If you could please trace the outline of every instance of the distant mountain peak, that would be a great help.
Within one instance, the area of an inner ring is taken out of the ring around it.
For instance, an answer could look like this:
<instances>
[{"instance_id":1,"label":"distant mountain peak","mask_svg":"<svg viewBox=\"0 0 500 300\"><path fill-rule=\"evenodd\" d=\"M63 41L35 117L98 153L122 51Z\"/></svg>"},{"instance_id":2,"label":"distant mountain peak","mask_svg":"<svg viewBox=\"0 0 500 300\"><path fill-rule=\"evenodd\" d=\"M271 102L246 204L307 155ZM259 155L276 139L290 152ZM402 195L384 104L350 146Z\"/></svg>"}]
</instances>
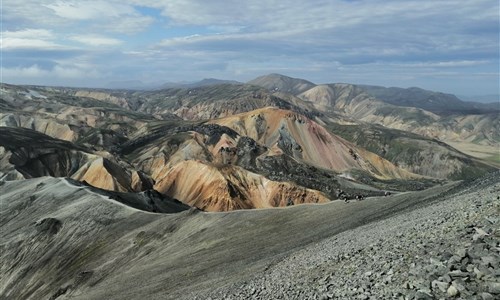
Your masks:
<instances>
[{"instance_id":1,"label":"distant mountain peak","mask_svg":"<svg viewBox=\"0 0 500 300\"><path fill-rule=\"evenodd\" d=\"M176 88L195 88L199 87L216 85L223 84L230 84L239 85L244 83L232 80L227 80L212 78L204 78L204 79L194 82L179 82L177 83L173 82L169 82L164 84L159 88L161 89Z\"/></svg>"},{"instance_id":2,"label":"distant mountain peak","mask_svg":"<svg viewBox=\"0 0 500 300\"><path fill-rule=\"evenodd\" d=\"M289 93L295 95L297 95L312 88L316 86L316 84L306 80L298 78L295 78L275 73L270 74L258 77L246 83L253 85L259 86L267 89L271 91L277 91Z\"/></svg>"},{"instance_id":3,"label":"distant mountain peak","mask_svg":"<svg viewBox=\"0 0 500 300\"><path fill-rule=\"evenodd\" d=\"M397 106L412 107L420 108L434 113L443 115L456 114L480 114L489 112L491 108L485 105L480 103L464 102L455 95L446 93L427 90L417 87L402 88L398 87L389 87L389 88L380 86L358 85L358 87L365 91L368 94L380 100Z\"/></svg>"},{"instance_id":4,"label":"distant mountain peak","mask_svg":"<svg viewBox=\"0 0 500 300\"><path fill-rule=\"evenodd\" d=\"M142 81L138 80L124 80L122 81L112 81L106 84L106 88L113 89L130 89L135 90L146 89L147 87Z\"/></svg>"}]
</instances>

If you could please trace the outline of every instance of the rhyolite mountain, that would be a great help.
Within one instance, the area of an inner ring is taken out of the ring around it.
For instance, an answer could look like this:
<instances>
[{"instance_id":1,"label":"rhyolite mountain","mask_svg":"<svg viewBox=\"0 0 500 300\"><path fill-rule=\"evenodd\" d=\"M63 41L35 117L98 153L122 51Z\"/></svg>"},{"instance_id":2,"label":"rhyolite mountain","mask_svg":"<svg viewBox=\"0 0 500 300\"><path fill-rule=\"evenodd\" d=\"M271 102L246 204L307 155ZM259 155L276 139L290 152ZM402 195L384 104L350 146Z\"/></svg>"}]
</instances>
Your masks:
<instances>
[{"instance_id":1,"label":"rhyolite mountain","mask_svg":"<svg viewBox=\"0 0 500 300\"><path fill-rule=\"evenodd\" d=\"M418 107L434 113L442 115L459 114L482 114L487 113L500 112L500 107L493 108L487 104L484 103L463 101L456 96L451 94L444 93L425 90L417 87L403 88L392 87L388 88L379 86L357 85L363 90L369 94L388 103L399 106L412 107Z\"/></svg>"},{"instance_id":2,"label":"rhyolite mountain","mask_svg":"<svg viewBox=\"0 0 500 300\"><path fill-rule=\"evenodd\" d=\"M303 79L295 78L290 77L275 73L271 74L258 77L246 83L254 85L263 87L274 92L278 92L277 91L291 94L296 95L310 89L311 88L317 85L313 83Z\"/></svg>"},{"instance_id":3,"label":"rhyolite mountain","mask_svg":"<svg viewBox=\"0 0 500 300\"><path fill-rule=\"evenodd\" d=\"M338 197L336 190L340 188L351 194L377 195L388 189L399 190L422 189L446 179L472 178L496 169L494 162L467 155L446 144L448 140L492 147L498 144L498 117L493 114L473 115L441 115L416 107L397 106L370 95L360 86L345 84L316 85L305 80L272 74L258 78L246 84L206 80L205 84L148 91L91 89L3 85L0 112L2 162L0 171L4 179L31 178L41 176L69 177L102 189L132 193L154 189L162 194L203 210L214 211L283 206L305 203L322 203Z\"/></svg>"},{"instance_id":4,"label":"rhyolite mountain","mask_svg":"<svg viewBox=\"0 0 500 300\"><path fill-rule=\"evenodd\" d=\"M293 95L311 104L322 113L339 115L352 119L353 123L359 122L380 125L388 128L397 129L418 134L418 135L448 143L469 155L487 160L491 163L499 163L498 148L500 144L500 107L485 104L465 102L452 95L415 88L406 89L356 85L342 83L340 84L325 84L308 86L309 88L296 91ZM288 82L286 89L291 90L302 80L281 75L282 79L277 80L277 74L259 77L260 82L267 82L268 84L250 81L271 91L276 90L275 82ZM344 121L336 123L347 123Z\"/></svg>"}]
</instances>

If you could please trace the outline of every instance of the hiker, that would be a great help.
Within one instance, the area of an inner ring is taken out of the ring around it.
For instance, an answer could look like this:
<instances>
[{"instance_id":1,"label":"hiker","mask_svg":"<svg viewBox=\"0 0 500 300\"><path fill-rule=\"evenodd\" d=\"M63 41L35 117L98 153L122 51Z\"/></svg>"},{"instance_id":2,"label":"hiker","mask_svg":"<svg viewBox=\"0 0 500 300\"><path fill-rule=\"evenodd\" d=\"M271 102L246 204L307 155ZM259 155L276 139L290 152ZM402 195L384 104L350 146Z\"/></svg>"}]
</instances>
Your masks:
<instances>
[{"instance_id":1,"label":"hiker","mask_svg":"<svg viewBox=\"0 0 500 300\"><path fill-rule=\"evenodd\" d=\"M339 189L337 189L337 198L342 200L343 199L345 203L348 203L347 195L343 190Z\"/></svg>"}]
</instances>

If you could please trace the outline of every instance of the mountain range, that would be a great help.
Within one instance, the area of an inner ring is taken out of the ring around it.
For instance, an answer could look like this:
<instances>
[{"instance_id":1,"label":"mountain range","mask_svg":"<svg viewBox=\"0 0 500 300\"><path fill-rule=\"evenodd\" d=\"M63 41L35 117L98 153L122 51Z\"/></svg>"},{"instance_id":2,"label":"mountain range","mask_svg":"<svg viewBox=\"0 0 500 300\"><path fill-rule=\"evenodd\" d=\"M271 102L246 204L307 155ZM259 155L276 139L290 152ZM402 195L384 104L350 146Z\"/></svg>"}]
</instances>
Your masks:
<instances>
[{"instance_id":1,"label":"mountain range","mask_svg":"<svg viewBox=\"0 0 500 300\"><path fill-rule=\"evenodd\" d=\"M500 140L499 114L494 111L484 111L478 106L473 107L451 95L416 89L401 89L345 84L314 84L308 81L271 73L244 84L207 79L197 84L150 91L88 89L3 85L0 118L0 143L3 155L0 168L3 179L17 179L44 176L69 177L103 189L121 192L140 192L151 189L205 211L282 206L310 202L317 203L335 199L337 189L347 190L351 194L380 194L386 189L404 190L425 188L441 180L474 178L499 166L498 147ZM444 107L452 105L455 110L443 112Z\"/></svg>"},{"instance_id":2,"label":"mountain range","mask_svg":"<svg viewBox=\"0 0 500 300\"><path fill-rule=\"evenodd\" d=\"M499 293L493 274L498 271L494 212L498 210L498 186L500 162L500 110L493 105L465 102L452 95L414 88L402 89L340 83L320 84L272 73L244 83L207 79L197 83L167 84L157 89L103 89L33 86L2 84L0 100L0 262L0 299L150 299L272 298L278 295L292 299L321 298L384 298L433 299L457 294L491 299Z\"/></svg>"}]
</instances>

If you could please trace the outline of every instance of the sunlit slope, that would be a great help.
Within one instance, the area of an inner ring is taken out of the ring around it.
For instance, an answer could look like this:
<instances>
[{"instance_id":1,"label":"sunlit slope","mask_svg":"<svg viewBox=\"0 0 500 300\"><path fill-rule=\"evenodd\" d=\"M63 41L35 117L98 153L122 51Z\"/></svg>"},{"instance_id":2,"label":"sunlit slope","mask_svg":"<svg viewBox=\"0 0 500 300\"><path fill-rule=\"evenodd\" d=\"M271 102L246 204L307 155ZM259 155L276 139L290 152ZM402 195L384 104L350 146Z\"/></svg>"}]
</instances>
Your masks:
<instances>
[{"instance_id":1,"label":"sunlit slope","mask_svg":"<svg viewBox=\"0 0 500 300\"><path fill-rule=\"evenodd\" d=\"M500 146L500 115L494 112L477 114L439 115L421 108L399 106L387 103L368 94L358 86L347 84L330 84L316 86L298 95L301 99L311 102L319 110L336 112L363 122L382 125L389 128L407 131L446 142L460 142L491 146ZM451 112L454 107L450 107Z\"/></svg>"},{"instance_id":2,"label":"sunlit slope","mask_svg":"<svg viewBox=\"0 0 500 300\"><path fill-rule=\"evenodd\" d=\"M234 166L217 167L191 160L179 163L169 170L155 185L155 189L162 193L174 198L179 199L188 204L207 211L226 211L238 209L263 208L276 207L307 203L323 203L329 201L323 194L317 191L301 187L291 183L271 181L260 175L249 172L240 167Z\"/></svg>"},{"instance_id":3,"label":"sunlit slope","mask_svg":"<svg viewBox=\"0 0 500 300\"><path fill-rule=\"evenodd\" d=\"M317 166L331 169L338 172L343 172L353 169L358 169L366 171L375 176L386 178L411 178L416 176L404 170L397 168L391 163L375 155L370 154L351 143L337 136L330 133L319 124L299 114L290 111L273 108L266 108L213 121L215 123L231 128L243 136L248 136L269 148L269 155L277 155L285 153L303 161Z\"/></svg>"}]
</instances>

